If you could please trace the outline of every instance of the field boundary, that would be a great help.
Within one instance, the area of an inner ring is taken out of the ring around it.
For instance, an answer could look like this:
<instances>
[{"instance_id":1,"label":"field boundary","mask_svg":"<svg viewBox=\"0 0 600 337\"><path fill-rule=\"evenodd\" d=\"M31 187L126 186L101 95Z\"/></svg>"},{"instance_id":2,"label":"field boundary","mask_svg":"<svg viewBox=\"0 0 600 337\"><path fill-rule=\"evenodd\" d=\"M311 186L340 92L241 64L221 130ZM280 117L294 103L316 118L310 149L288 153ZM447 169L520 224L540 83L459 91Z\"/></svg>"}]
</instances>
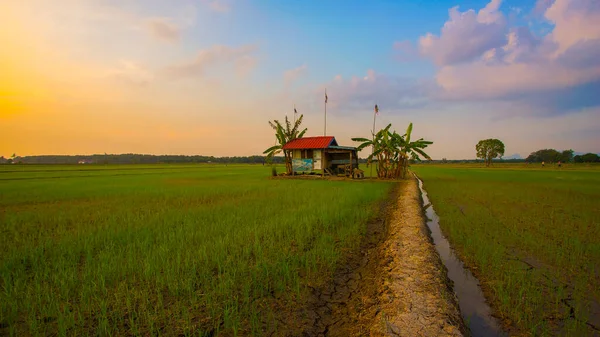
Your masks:
<instances>
[{"instance_id":1,"label":"field boundary","mask_svg":"<svg viewBox=\"0 0 600 337\"><path fill-rule=\"evenodd\" d=\"M403 187L391 216L388 230L389 234L384 247L387 264L387 276L384 282L384 290L379 297L382 304L379 316L385 323L385 335L398 336L460 336L469 335L461 316L457 301L445 268L434 246L426 225L423 211L420 192L415 177L402 182Z\"/></svg>"}]
</instances>

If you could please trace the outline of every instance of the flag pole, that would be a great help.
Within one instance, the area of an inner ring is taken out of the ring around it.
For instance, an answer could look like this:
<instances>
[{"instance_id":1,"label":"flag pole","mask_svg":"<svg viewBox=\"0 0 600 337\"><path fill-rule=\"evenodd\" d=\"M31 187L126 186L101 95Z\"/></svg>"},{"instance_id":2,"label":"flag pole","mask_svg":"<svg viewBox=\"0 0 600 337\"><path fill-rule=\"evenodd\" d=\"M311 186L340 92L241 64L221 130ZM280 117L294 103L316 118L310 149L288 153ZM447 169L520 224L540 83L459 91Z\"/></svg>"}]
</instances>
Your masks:
<instances>
[{"instance_id":1,"label":"flag pole","mask_svg":"<svg viewBox=\"0 0 600 337\"><path fill-rule=\"evenodd\" d=\"M325 107L324 124L324 136L326 136L326 112L327 102L328 98L326 92L326 88L325 90Z\"/></svg>"}]
</instances>

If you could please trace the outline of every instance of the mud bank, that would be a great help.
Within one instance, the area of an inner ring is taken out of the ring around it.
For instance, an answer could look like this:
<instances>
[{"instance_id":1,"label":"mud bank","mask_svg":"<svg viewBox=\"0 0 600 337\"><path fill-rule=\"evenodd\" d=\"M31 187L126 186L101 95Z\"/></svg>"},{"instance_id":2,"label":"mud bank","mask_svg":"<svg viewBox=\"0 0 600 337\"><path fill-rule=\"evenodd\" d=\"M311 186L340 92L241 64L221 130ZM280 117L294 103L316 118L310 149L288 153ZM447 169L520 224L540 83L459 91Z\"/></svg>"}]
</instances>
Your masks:
<instances>
[{"instance_id":1,"label":"mud bank","mask_svg":"<svg viewBox=\"0 0 600 337\"><path fill-rule=\"evenodd\" d=\"M385 321L385 334L395 336L464 336L466 332L454 293L446 275L446 270L439 258L428 232L422 210L420 195L416 179L412 178L402 184L402 191L395 208L392 212L388 226L388 236L382 248L385 253L387 265L387 274L380 297L381 307L380 318Z\"/></svg>"}]
</instances>

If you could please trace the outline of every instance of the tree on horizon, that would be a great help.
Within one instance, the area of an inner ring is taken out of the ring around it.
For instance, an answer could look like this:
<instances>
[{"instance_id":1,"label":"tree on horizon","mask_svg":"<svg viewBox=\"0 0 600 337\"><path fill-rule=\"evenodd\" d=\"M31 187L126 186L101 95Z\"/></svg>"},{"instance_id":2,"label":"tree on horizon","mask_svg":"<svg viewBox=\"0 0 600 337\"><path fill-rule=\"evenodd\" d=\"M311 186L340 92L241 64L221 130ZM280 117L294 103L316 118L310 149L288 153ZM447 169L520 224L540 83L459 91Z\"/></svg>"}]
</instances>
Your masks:
<instances>
[{"instance_id":1,"label":"tree on horizon","mask_svg":"<svg viewBox=\"0 0 600 337\"><path fill-rule=\"evenodd\" d=\"M504 155L505 149L503 142L498 139L486 139L484 140L480 140L476 146L477 158L481 158L485 161L486 167L490 166L493 160L491 159L500 158Z\"/></svg>"}]
</instances>

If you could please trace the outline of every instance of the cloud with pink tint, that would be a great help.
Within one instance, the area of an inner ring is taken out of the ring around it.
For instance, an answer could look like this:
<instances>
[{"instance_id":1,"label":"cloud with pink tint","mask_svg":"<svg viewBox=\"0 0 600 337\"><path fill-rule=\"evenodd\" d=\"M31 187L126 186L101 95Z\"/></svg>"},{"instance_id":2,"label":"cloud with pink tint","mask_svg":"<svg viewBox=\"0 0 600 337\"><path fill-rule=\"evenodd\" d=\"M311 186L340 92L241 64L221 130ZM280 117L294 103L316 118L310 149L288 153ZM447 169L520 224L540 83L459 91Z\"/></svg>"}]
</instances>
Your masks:
<instances>
[{"instance_id":1,"label":"cloud with pink tint","mask_svg":"<svg viewBox=\"0 0 600 337\"><path fill-rule=\"evenodd\" d=\"M465 52L463 44L443 40L453 35L443 33L439 40L432 40L430 34L421 38L421 47L430 40L434 42L429 54L440 66L435 78L441 93L440 97L450 99L508 99L516 97L523 102L529 101L530 105L548 106L539 97L539 93L550 92L557 95L547 99L558 104L556 100L563 96L567 99L573 95L569 92L581 89L585 92L591 88L600 88L600 27L600 3L596 0L557 0L548 6L544 14L546 19L554 24L553 31L542 37L535 37L527 27L518 27L508 28L501 45L497 45L500 39L492 34L481 33L478 29L471 31L464 29L462 31L467 41L473 36L479 37L477 46L486 46L491 48L471 48L469 52ZM493 0L487 7L487 22L503 22L499 14L494 17L498 2ZM443 27L455 27L461 23L474 29L473 18L469 19L470 25L452 17ZM457 63L448 61L460 59L451 55L466 55L478 57L468 62ZM585 99L586 106L600 104L600 96L594 100ZM473 16L475 11L471 11L462 14ZM578 102L573 100L576 108Z\"/></svg>"},{"instance_id":2,"label":"cloud with pink tint","mask_svg":"<svg viewBox=\"0 0 600 337\"><path fill-rule=\"evenodd\" d=\"M164 70L164 74L172 79L191 78L197 78L205 76L208 71L216 67L227 67L233 64L238 76L244 76L256 66L257 61L253 54L258 48L256 45L245 45L237 47L232 47L224 45L215 45L209 48L199 51L193 59L169 66Z\"/></svg>"},{"instance_id":3,"label":"cloud with pink tint","mask_svg":"<svg viewBox=\"0 0 600 337\"><path fill-rule=\"evenodd\" d=\"M532 11L534 15L541 15L543 16L547 9L553 4L554 0L537 0L535 5L533 11Z\"/></svg>"},{"instance_id":4,"label":"cloud with pink tint","mask_svg":"<svg viewBox=\"0 0 600 337\"><path fill-rule=\"evenodd\" d=\"M309 67L305 64L302 65L295 68L284 71L283 75L284 81L286 85L289 85L295 81L303 75L307 73Z\"/></svg>"},{"instance_id":5,"label":"cloud with pink tint","mask_svg":"<svg viewBox=\"0 0 600 337\"><path fill-rule=\"evenodd\" d=\"M554 30L547 36L559 46L554 56L563 53L574 45L583 41L600 39L600 1L596 0L556 0L545 12L545 18L555 25Z\"/></svg>"},{"instance_id":6,"label":"cloud with pink tint","mask_svg":"<svg viewBox=\"0 0 600 337\"><path fill-rule=\"evenodd\" d=\"M223 0L202 0L212 11L222 13L227 13L231 11L231 5L229 1Z\"/></svg>"},{"instance_id":7,"label":"cloud with pink tint","mask_svg":"<svg viewBox=\"0 0 600 337\"><path fill-rule=\"evenodd\" d=\"M414 109L422 107L429 103L428 95L432 92L434 84L430 81L404 78L378 73L370 68L363 77L354 76L350 78L346 79L339 75L335 76L332 80L320 86L313 94L322 93L326 87L329 98L328 105L342 110L349 114L355 111L372 109L375 104L379 104L382 109L391 110Z\"/></svg>"},{"instance_id":8,"label":"cloud with pink tint","mask_svg":"<svg viewBox=\"0 0 600 337\"><path fill-rule=\"evenodd\" d=\"M159 40L167 42L176 42L181 38L181 33L179 27L173 23L167 18L159 17L161 18L151 18L147 19L145 24L146 28L151 36Z\"/></svg>"},{"instance_id":9,"label":"cloud with pink tint","mask_svg":"<svg viewBox=\"0 0 600 337\"><path fill-rule=\"evenodd\" d=\"M258 60L255 56L251 55L245 55L238 57L235 61L235 65L236 75L240 78L244 78L248 76L255 68L258 62Z\"/></svg>"},{"instance_id":10,"label":"cloud with pink tint","mask_svg":"<svg viewBox=\"0 0 600 337\"><path fill-rule=\"evenodd\" d=\"M503 45L506 40L507 23L505 17L499 10L501 0L493 0L477 13L472 9L465 12L460 12L457 6L449 10L449 19L442 28L440 36L429 33L419 39L419 46L421 54L433 60L437 65L442 66L456 64L473 60L489 49Z\"/></svg>"}]
</instances>

